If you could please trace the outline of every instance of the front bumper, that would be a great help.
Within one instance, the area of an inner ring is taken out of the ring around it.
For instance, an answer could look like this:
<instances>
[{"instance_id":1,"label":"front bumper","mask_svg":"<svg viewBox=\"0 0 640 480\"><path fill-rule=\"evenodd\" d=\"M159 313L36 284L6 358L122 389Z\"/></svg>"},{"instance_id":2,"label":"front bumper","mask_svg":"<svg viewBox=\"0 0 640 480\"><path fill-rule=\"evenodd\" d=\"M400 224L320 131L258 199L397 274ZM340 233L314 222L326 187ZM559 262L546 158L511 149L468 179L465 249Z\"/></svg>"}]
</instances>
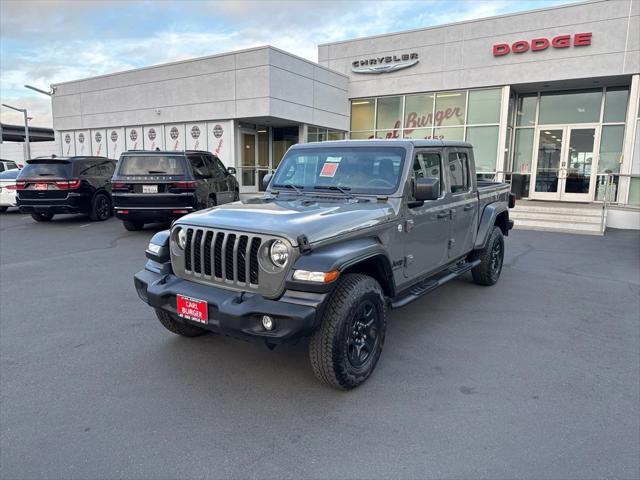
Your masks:
<instances>
[{"instance_id":1,"label":"front bumper","mask_svg":"<svg viewBox=\"0 0 640 480\"><path fill-rule=\"evenodd\" d=\"M258 294L246 292L242 295L238 292L192 282L179 278L172 274L165 274L145 269L135 275L134 282L139 297L146 303L155 308L169 313L178 319L205 329L246 340L256 340L272 344L289 343L311 334L316 327L321 316L325 302L328 297L328 293L312 293L287 290L279 300L270 300ZM177 317L176 304L176 293L206 301L208 305L209 324L202 324ZM262 326L261 320L263 315L270 315L275 321L275 328L267 332Z\"/></svg>"}]
</instances>

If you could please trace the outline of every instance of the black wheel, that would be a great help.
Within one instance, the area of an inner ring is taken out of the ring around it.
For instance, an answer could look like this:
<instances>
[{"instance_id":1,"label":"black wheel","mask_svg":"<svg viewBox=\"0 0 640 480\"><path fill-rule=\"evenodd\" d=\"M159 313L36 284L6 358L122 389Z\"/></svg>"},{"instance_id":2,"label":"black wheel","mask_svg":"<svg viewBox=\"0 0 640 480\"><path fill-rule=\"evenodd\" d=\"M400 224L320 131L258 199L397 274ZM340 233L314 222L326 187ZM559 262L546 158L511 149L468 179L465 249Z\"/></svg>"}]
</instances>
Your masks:
<instances>
[{"instance_id":1,"label":"black wheel","mask_svg":"<svg viewBox=\"0 0 640 480\"><path fill-rule=\"evenodd\" d=\"M352 389L363 383L373 372L380 356L384 342L386 330L386 310L383 292L378 282L369 276L358 274L347 274L338 281L323 317L321 325L311 338L309 346L310 359L314 373L321 381L336 388L346 390Z\"/></svg>"},{"instance_id":2,"label":"black wheel","mask_svg":"<svg viewBox=\"0 0 640 480\"><path fill-rule=\"evenodd\" d=\"M168 313L161 310L155 309L156 315L161 324L168 330L175 334L187 337L195 337L203 335L208 332L207 330L185 323Z\"/></svg>"},{"instance_id":3,"label":"black wheel","mask_svg":"<svg viewBox=\"0 0 640 480\"><path fill-rule=\"evenodd\" d=\"M34 220L38 222L47 222L51 221L54 216L54 214L50 213L32 213L31 215Z\"/></svg>"},{"instance_id":4,"label":"black wheel","mask_svg":"<svg viewBox=\"0 0 640 480\"><path fill-rule=\"evenodd\" d=\"M9 207L7 206L3 206L1 207L0 208L0 212L5 212L7 211Z\"/></svg>"},{"instance_id":5,"label":"black wheel","mask_svg":"<svg viewBox=\"0 0 640 480\"><path fill-rule=\"evenodd\" d=\"M111 203L109 196L105 193L99 193L94 196L92 202L92 206L90 214L90 219L93 221L104 221L108 219L111 215L112 210Z\"/></svg>"},{"instance_id":6,"label":"black wheel","mask_svg":"<svg viewBox=\"0 0 640 480\"><path fill-rule=\"evenodd\" d=\"M207 199L206 203L205 208L212 208L216 206L217 206L217 202L215 198L216 197L211 196Z\"/></svg>"},{"instance_id":7,"label":"black wheel","mask_svg":"<svg viewBox=\"0 0 640 480\"><path fill-rule=\"evenodd\" d=\"M125 220L123 223L124 228L129 231L136 231L140 230L144 227L144 223L143 222L135 221L130 221Z\"/></svg>"},{"instance_id":8,"label":"black wheel","mask_svg":"<svg viewBox=\"0 0 640 480\"><path fill-rule=\"evenodd\" d=\"M474 281L478 284L488 286L494 285L498 280L502 271L504 256L504 238L501 229L495 226L485 246L482 250L474 251L471 255L470 260L480 260L481 262L478 266L472 269L472 274Z\"/></svg>"},{"instance_id":9,"label":"black wheel","mask_svg":"<svg viewBox=\"0 0 640 480\"><path fill-rule=\"evenodd\" d=\"M234 191L233 201L235 202L240 200L240 198L239 191L237 190Z\"/></svg>"}]
</instances>

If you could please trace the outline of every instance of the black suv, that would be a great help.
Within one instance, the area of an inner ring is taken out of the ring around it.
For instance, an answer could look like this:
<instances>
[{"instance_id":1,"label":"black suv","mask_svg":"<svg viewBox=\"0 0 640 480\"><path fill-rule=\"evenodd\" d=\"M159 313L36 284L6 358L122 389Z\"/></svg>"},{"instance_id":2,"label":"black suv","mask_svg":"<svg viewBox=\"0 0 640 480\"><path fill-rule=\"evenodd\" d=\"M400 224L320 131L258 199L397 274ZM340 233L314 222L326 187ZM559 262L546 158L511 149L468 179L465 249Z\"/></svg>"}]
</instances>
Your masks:
<instances>
[{"instance_id":1,"label":"black suv","mask_svg":"<svg viewBox=\"0 0 640 480\"><path fill-rule=\"evenodd\" d=\"M115 215L124 222L124 227L128 230L139 230L147 223L170 221L185 214L201 209L239 200L239 188L234 168L225 168L219 158L206 151L129 151L122 154L112 181Z\"/></svg>"},{"instance_id":2,"label":"black suv","mask_svg":"<svg viewBox=\"0 0 640 480\"><path fill-rule=\"evenodd\" d=\"M16 179L17 191L17 202L21 212L30 213L35 221L50 221L57 213L84 213L89 215L92 220L105 221L112 215L112 205L110 180L115 169L116 161L103 157L76 156L72 157L39 157L28 161Z\"/></svg>"}]
</instances>

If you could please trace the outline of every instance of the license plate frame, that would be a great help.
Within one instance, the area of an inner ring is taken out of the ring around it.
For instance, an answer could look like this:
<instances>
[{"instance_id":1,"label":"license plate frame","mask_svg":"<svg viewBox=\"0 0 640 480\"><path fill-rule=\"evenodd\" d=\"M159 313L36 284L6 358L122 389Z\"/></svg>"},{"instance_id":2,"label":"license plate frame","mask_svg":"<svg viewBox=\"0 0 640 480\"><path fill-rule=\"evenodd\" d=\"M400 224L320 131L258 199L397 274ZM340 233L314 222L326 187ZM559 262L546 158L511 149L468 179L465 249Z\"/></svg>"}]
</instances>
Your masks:
<instances>
[{"instance_id":1,"label":"license plate frame","mask_svg":"<svg viewBox=\"0 0 640 480\"><path fill-rule=\"evenodd\" d=\"M178 315L182 318L204 324L209 324L208 309L208 302L204 300L199 299L179 294L176 294L176 310Z\"/></svg>"},{"instance_id":2,"label":"license plate frame","mask_svg":"<svg viewBox=\"0 0 640 480\"><path fill-rule=\"evenodd\" d=\"M142 185L142 193L145 194L157 194L158 192L158 186L156 185Z\"/></svg>"}]
</instances>

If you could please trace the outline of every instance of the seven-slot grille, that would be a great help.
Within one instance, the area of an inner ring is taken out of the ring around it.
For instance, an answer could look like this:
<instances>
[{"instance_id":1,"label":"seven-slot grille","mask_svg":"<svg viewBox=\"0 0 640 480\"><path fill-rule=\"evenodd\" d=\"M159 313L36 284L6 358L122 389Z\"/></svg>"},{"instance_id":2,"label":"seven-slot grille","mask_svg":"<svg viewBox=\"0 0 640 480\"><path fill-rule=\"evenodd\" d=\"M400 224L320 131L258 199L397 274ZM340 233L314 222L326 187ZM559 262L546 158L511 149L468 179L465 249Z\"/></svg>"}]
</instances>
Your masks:
<instances>
[{"instance_id":1,"label":"seven-slot grille","mask_svg":"<svg viewBox=\"0 0 640 480\"><path fill-rule=\"evenodd\" d=\"M259 286L259 276L258 253L262 240L259 236L254 236L200 228L187 227L186 232L187 238L185 249L185 273L220 282L232 282L238 285Z\"/></svg>"}]
</instances>

